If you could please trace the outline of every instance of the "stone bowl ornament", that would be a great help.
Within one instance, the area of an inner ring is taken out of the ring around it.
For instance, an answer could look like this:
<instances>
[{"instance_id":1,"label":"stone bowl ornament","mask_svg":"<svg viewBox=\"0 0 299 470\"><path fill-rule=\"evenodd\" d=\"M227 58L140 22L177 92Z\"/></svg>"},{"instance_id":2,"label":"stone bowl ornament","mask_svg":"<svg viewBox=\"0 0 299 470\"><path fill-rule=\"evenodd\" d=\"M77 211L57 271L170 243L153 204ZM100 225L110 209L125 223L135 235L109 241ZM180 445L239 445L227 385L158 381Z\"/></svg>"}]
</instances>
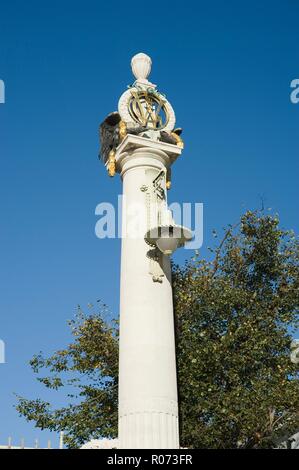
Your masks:
<instances>
[{"instance_id":1,"label":"stone bowl ornament","mask_svg":"<svg viewBox=\"0 0 299 470\"><path fill-rule=\"evenodd\" d=\"M155 248L156 246L160 252L167 256L172 255L175 250L180 247L184 246L186 242L191 241L193 237L191 230L185 227L175 224L170 210L167 210L161 213L161 225L152 228L147 231L144 238L146 243L150 246Z\"/></svg>"},{"instance_id":2,"label":"stone bowl ornament","mask_svg":"<svg viewBox=\"0 0 299 470\"><path fill-rule=\"evenodd\" d=\"M147 55L143 53L137 53L131 60L131 65L132 71L137 81L145 83L148 83L147 77L148 77L151 71L151 67L152 63L151 58Z\"/></svg>"}]
</instances>

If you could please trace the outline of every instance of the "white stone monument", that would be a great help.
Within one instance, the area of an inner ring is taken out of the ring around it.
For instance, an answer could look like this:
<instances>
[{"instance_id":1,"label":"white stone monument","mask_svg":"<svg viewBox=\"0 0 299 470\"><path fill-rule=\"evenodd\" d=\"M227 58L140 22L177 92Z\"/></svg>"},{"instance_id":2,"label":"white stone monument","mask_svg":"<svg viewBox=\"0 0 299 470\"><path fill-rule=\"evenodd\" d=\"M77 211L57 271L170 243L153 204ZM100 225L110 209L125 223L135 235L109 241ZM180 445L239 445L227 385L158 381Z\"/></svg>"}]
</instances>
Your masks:
<instances>
[{"instance_id":1,"label":"white stone monument","mask_svg":"<svg viewBox=\"0 0 299 470\"><path fill-rule=\"evenodd\" d=\"M180 129L175 129L175 114L169 102L148 79L151 68L151 59L141 52L133 57L131 64L136 81L124 92L119 101L118 112L111 113L100 126L101 144L101 155L110 176L120 172L123 183L123 195L120 304L119 398L119 448L128 449L155 448L179 449L178 409L175 344L170 255L176 248L192 238L189 230L175 224L167 207L167 191L170 187L170 167L180 155L183 147Z\"/></svg>"}]
</instances>

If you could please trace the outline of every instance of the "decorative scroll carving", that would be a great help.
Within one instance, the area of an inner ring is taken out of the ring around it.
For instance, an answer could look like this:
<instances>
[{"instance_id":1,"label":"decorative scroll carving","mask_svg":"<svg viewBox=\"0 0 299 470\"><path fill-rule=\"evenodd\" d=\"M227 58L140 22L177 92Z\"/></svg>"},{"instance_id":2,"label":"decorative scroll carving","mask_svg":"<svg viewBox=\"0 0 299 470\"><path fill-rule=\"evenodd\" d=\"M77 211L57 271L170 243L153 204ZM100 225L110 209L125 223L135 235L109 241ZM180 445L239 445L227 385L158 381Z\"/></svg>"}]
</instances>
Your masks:
<instances>
[{"instance_id":1,"label":"decorative scroll carving","mask_svg":"<svg viewBox=\"0 0 299 470\"><path fill-rule=\"evenodd\" d=\"M147 230L158 226L161 222L161 213L166 203L166 171L164 170L160 171L146 170L146 184L143 184L139 189L145 193L146 200L147 220ZM165 276L163 268L163 256L157 248L148 250L147 255L149 262L149 274L152 276L153 282L162 283Z\"/></svg>"},{"instance_id":2,"label":"decorative scroll carving","mask_svg":"<svg viewBox=\"0 0 299 470\"><path fill-rule=\"evenodd\" d=\"M154 191L156 195L160 200L164 200L166 199L165 192L165 171L162 170L158 175L153 181L153 185Z\"/></svg>"}]
</instances>

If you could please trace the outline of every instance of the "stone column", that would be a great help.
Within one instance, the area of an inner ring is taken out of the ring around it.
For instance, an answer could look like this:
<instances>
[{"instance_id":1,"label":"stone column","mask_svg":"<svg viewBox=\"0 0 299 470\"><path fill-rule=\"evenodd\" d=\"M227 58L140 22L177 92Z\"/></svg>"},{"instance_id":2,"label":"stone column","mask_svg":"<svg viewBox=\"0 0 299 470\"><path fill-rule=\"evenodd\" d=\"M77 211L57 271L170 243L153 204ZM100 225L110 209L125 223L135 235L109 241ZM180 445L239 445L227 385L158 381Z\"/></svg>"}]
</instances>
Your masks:
<instances>
[{"instance_id":1,"label":"stone column","mask_svg":"<svg viewBox=\"0 0 299 470\"><path fill-rule=\"evenodd\" d=\"M170 261L168 257L161 254L159 263L150 259L149 254L150 248L144 240L145 229L135 238L124 234L122 239L121 258L120 321L119 382L119 432L120 448L127 449L151 448L155 449L164 448L179 449L177 386L173 308ZM117 170L122 175L124 200L123 209L123 226L127 224L129 211L138 204L148 214L148 205L153 179L168 167L182 151L177 146L161 142L154 142L142 137L127 135L117 150L116 157ZM158 277L153 276L151 263L157 263Z\"/></svg>"}]
</instances>

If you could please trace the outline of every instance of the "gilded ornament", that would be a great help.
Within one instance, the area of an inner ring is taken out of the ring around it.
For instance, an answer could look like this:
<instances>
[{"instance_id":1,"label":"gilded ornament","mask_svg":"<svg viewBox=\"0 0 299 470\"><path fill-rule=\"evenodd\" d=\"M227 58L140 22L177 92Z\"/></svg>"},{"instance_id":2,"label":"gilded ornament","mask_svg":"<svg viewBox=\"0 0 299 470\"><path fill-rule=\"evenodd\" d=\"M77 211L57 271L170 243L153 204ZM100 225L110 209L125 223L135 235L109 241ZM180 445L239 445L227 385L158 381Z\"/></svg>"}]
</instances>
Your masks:
<instances>
[{"instance_id":1,"label":"gilded ornament","mask_svg":"<svg viewBox=\"0 0 299 470\"><path fill-rule=\"evenodd\" d=\"M181 137L175 132L171 132L171 136L176 140L176 144L178 147L183 149L184 147L184 143Z\"/></svg>"},{"instance_id":2,"label":"gilded ornament","mask_svg":"<svg viewBox=\"0 0 299 470\"><path fill-rule=\"evenodd\" d=\"M115 151L113 150L112 149L109 153L108 161L107 166L107 170L110 177L112 177L115 175L116 171L116 166Z\"/></svg>"},{"instance_id":3,"label":"gilded ornament","mask_svg":"<svg viewBox=\"0 0 299 470\"><path fill-rule=\"evenodd\" d=\"M120 141L122 141L125 137L127 134L127 126L126 124L122 119L119 123L119 133Z\"/></svg>"}]
</instances>

